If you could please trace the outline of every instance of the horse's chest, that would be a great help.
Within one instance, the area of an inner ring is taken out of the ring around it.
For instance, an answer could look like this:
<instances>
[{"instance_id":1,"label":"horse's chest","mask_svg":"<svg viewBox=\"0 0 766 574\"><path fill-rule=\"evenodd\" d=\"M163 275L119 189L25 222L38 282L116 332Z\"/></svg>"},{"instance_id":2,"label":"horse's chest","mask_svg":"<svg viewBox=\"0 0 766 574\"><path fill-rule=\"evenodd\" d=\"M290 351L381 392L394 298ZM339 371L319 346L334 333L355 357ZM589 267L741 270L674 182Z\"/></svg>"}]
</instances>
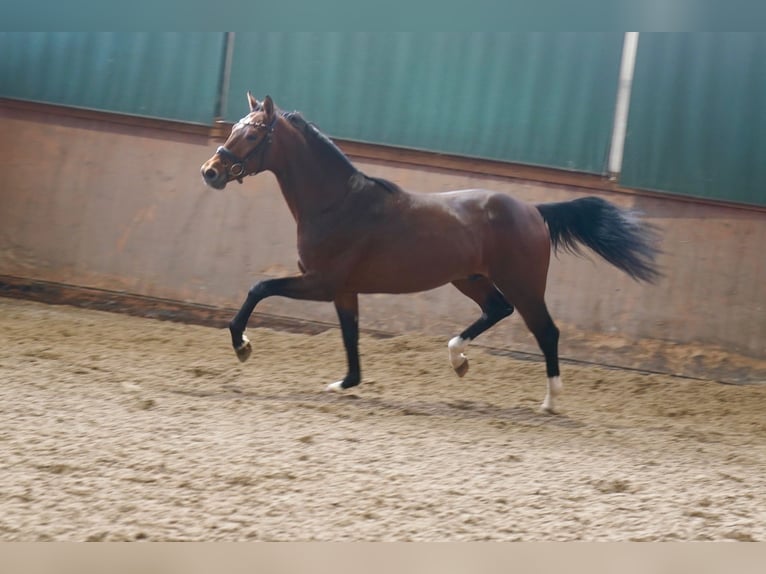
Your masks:
<instances>
[{"instance_id":1,"label":"horse's chest","mask_svg":"<svg viewBox=\"0 0 766 574\"><path fill-rule=\"evenodd\" d=\"M299 225L297 246L300 259L307 269L323 270L328 267L339 267L353 260L377 236L386 220L387 211L385 202L376 197L364 197L360 196L340 210L326 214L323 218L314 220L311 224Z\"/></svg>"},{"instance_id":2,"label":"horse's chest","mask_svg":"<svg viewBox=\"0 0 766 574\"><path fill-rule=\"evenodd\" d=\"M308 270L315 270L319 271L338 264L353 248L356 243L349 235L337 229L332 231L310 230L299 234L297 245L299 259L302 265Z\"/></svg>"}]
</instances>

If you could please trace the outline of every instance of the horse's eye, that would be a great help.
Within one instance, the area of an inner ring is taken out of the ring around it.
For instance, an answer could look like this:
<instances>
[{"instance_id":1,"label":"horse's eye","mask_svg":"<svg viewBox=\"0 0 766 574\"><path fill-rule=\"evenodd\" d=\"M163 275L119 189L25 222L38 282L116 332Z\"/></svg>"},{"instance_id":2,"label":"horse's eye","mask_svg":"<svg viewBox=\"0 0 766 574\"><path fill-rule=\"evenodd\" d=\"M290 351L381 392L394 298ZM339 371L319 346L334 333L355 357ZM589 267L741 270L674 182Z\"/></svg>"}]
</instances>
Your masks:
<instances>
[{"instance_id":1,"label":"horse's eye","mask_svg":"<svg viewBox=\"0 0 766 574\"><path fill-rule=\"evenodd\" d=\"M256 135L247 135L246 138L247 140L254 141L258 138L257 137Z\"/></svg>"}]
</instances>

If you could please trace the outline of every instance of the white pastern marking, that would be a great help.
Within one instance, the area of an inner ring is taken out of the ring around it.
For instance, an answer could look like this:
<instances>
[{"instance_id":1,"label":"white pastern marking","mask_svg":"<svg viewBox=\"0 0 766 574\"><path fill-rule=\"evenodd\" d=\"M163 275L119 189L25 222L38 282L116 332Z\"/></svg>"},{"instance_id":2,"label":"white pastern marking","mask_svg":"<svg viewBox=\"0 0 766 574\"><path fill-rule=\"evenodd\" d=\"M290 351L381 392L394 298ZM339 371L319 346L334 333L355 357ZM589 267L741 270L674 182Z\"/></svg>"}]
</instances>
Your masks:
<instances>
[{"instance_id":1,"label":"white pastern marking","mask_svg":"<svg viewBox=\"0 0 766 574\"><path fill-rule=\"evenodd\" d=\"M548 377L547 390L546 395L541 407L543 411L551 413L556 413L555 399L560 395L563 389L563 385L560 376Z\"/></svg>"},{"instance_id":2,"label":"white pastern marking","mask_svg":"<svg viewBox=\"0 0 766 574\"><path fill-rule=\"evenodd\" d=\"M246 347L250 342L249 338L243 333L242 336L242 344L235 350L240 350Z\"/></svg>"},{"instance_id":3,"label":"white pastern marking","mask_svg":"<svg viewBox=\"0 0 766 574\"><path fill-rule=\"evenodd\" d=\"M448 344L449 356L450 363L454 369L459 368L467 359L464 353L464 351L472 339L464 339L459 336L456 336L451 339Z\"/></svg>"},{"instance_id":4,"label":"white pastern marking","mask_svg":"<svg viewBox=\"0 0 766 574\"><path fill-rule=\"evenodd\" d=\"M344 390L342 386L342 381L337 381L335 382L330 384L325 388L325 392L341 392Z\"/></svg>"}]
</instances>

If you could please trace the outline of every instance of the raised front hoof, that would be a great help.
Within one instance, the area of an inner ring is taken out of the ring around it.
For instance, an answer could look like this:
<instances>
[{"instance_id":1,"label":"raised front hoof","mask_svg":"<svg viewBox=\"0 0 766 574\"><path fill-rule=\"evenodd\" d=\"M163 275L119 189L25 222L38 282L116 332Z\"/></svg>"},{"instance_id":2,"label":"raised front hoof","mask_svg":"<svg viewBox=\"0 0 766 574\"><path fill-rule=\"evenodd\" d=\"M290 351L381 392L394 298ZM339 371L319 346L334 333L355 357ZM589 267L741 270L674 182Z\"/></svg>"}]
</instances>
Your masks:
<instances>
[{"instance_id":1,"label":"raised front hoof","mask_svg":"<svg viewBox=\"0 0 766 574\"><path fill-rule=\"evenodd\" d=\"M456 372L457 376L461 378L465 376L469 369L469 361L466 359L461 365L455 368L454 367L455 374Z\"/></svg>"},{"instance_id":2,"label":"raised front hoof","mask_svg":"<svg viewBox=\"0 0 766 574\"><path fill-rule=\"evenodd\" d=\"M235 348L235 352L240 362L245 362L250 356L252 352L252 345L247 337L243 336L243 343L237 348Z\"/></svg>"}]
</instances>

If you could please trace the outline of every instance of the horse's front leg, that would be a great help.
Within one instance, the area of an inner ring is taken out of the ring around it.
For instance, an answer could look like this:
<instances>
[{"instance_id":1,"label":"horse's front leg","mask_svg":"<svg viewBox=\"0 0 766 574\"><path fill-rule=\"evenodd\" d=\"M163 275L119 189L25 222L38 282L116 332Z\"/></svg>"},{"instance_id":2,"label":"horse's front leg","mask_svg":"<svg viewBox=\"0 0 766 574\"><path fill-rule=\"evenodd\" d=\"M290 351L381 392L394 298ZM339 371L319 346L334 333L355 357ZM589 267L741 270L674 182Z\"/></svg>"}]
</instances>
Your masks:
<instances>
[{"instance_id":1,"label":"horse's front leg","mask_svg":"<svg viewBox=\"0 0 766 574\"><path fill-rule=\"evenodd\" d=\"M247 360L252 352L252 346L245 333L247 323L257 304L262 300L271 296L282 296L294 299L322 301L332 301L334 296L333 291L325 281L318 280L314 275L300 275L302 276L264 280L254 285L249 291L246 299L242 306L229 325L233 346L239 360L243 362Z\"/></svg>"},{"instance_id":2,"label":"horse's front leg","mask_svg":"<svg viewBox=\"0 0 766 574\"><path fill-rule=\"evenodd\" d=\"M347 358L348 370L344 379L331 384L327 386L326 391L338 391L356 386L361 382L361 376L358 346L359 333L358 318L358 296L354 293L337 295L334 302L341 328L343 340Z\"/></svg>"}]
</instances>

